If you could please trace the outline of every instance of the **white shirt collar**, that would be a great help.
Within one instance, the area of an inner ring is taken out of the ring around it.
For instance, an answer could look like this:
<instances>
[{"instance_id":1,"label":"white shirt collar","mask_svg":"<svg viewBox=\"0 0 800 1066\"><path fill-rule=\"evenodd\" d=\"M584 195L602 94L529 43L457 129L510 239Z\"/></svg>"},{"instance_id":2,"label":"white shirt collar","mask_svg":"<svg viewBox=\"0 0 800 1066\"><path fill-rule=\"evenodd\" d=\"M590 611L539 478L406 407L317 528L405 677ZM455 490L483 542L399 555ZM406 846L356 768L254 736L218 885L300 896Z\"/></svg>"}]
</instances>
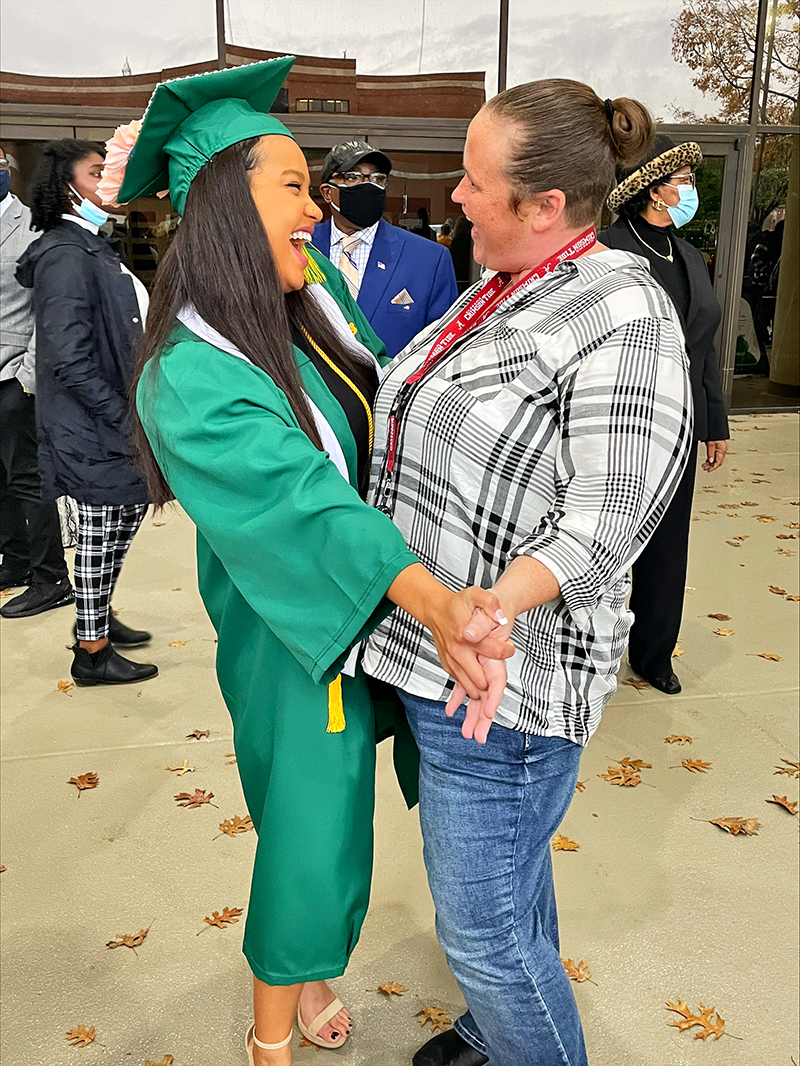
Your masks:
<instances>
[{"instance_id":1,"label":"white shirt collar","mask_svg":"<svg viewBox=\"0 0 800 1066\"><path fill-rule=\"evenodd\" d=\"M98 235L100 227L76 215L65 213L60 217L65 220L70 221L91 232Z\"/></svg>"},{"instance_id":2,"label":"white shirt collar","mask_svg":"<svg viewBox=\"0 0 800 1066\"><path fill-rule=\"evenodd\" d=\"M331 247L353 236L358 236L364 244L371 248L376 235L380 220L369 227L358 231L351 235L344 234L337 226L333 216L331 219Z\"/></svg>"},{"instance_id":3,"label":"white shirt collar","mask_svg":"<svg viewBox=\"0 0 800 1066\"><path fill-rule=\"evenodd\" d=\"M0 203L0 218L9 209L16 200L16 197L11 193L9 191Z\"/></svg>"}]
</instances>

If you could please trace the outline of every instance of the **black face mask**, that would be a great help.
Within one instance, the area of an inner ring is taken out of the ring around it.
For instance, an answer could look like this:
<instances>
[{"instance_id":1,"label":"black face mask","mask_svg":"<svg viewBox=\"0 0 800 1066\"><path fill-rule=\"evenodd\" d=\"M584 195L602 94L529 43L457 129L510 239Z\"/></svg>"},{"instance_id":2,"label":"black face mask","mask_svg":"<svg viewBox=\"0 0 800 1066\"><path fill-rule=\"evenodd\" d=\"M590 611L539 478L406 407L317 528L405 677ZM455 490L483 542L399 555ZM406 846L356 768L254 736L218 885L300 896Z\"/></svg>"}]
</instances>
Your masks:
<instances>
[{"instance_id":1,"label":"black face mask","mask_svg":"<svg viewBox=\"0 0 800 1066\"><path fill-rule=\"evenodd\" d=\"M339 210L342 216L354 225L360 228L368 228L380 219L385 208L386 191L369 182L365 182L352 188L339 187ZM336 210L335 205L331 206Z\"/></svg>"}]
</instances>

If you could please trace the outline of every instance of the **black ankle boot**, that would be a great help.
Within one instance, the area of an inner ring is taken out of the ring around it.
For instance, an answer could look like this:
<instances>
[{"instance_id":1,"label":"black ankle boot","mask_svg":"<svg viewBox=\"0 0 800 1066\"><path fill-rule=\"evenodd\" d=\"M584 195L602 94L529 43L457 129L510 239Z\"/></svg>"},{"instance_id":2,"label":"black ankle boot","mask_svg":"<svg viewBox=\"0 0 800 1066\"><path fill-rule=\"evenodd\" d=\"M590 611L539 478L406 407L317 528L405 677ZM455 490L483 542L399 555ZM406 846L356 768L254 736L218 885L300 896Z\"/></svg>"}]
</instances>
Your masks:
<instances>
[{"instance_id":1,"label":"black ankle boot","mask_svg":"<svg viewBox=\"0 0 800 1066\"><path fill-rule=\"evenodd\" d=\"M465 1041L455 1030L451 1029L441 1033L429 1040L413 1057L413 1066L483 1066L490 1062L488 1058Z\"/></svg>"},{"instance_id":2,"label":"black ankle boot","mask_svg":"<svg viewBox=\"0 0 800 1066\"><path fill-rule=\"evenodd\" d=\"M125 626L112 613L109 617L109 627L108 636L111 643L132 647L147 643L152 639L152 635L146 631L138 631ZM74 624L72 630L73 639L77 642L77 624Z\"/></svg>"},{"instance_id":3,"label":"black ankle boot","mask_svg":"<svg viewBox=\"0 0 800 1066\"><path fill-rule=\"evenodd\" d=\"M110 643L94 653L89 652L77 643L72 647L74 659L71 669L71 675L77 686L91 686L99 684L129 684L138 683L158 675L158 669L155 665L134 662L123 657L114 650Z\"/></svg>"}]
</instances>

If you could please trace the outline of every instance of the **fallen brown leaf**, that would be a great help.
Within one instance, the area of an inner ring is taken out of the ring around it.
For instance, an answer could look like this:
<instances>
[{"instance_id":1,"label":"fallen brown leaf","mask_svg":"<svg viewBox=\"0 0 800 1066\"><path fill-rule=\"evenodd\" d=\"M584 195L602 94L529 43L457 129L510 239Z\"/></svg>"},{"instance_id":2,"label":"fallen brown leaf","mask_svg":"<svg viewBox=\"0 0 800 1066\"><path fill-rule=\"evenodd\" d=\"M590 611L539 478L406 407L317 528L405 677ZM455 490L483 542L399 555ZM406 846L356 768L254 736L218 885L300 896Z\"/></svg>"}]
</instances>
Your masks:
<instances>
[{"instance_id":1,"label":"fallen brown leaf","mask_svg":"<svg viewBox=\"0 0 800 1066\"><path fill-rule=\"evenodd\" d=\"M63 693L68 693L71 689L75 687L73 682L69 681L59 680L57 684L57 690Z\"/></svg>"},{"instance_id":2,"label":"fallen brown leaf","mask_svg":"<svg viewBox=\"0 0 800 1066\"><path fill-rule=\"evenodd\" d=\"M203 805L208 804L216 808L218 806L210 802L214 796L213 792L208 792L196 788L193 794L187 792L177 794L174 798L179 806L189 808L198 808Z\"/></svg>"},{"instance_id":3,"label":"fallen brown leaf","mask_svg":"<svg viewBox=\"0 0 800 1066\"><path fill-rule=\"evenodd\" d=\"M792 602L800 602L800 595L791 594L786 596L786 600Z\"/></svg>"},{"instance_id":4,"label":"fallen brown leaf","mask_svg":"<svg viewBox=\"0 0 800 1066\"><path fill-rule=\"evenodd\" d=\"M249 815L243 818L236 816L219 824L220 833L217 835L227 835L231 837L242 834L254 829L253 823Z\"/></svg>"},{"instance_id":5,"label":"fallen brown leaf","mask_svg":"<svg viewBox=\"0 0 800 1066\"><path fill-rule=\"evenodd\" d=\"M754 818L729 817L709 820L710 824L717 826L734 836L743 833L748 836L757 835L760 824L758 820Z\"/></svg>"},{"instance_id":6,"label":"fallen brown leaf","mask_svg":"<svg viewBox=\"0 0 800 1066\"><path fill-rule=\"evenodd\" d=\"M679 657L685 654L685 649L680 646L676 644L671 657Z\"/></svg>"},{"instance_id":7,"label":"fallen brown leaf","mask_svg":"<svg viewBox=\"0 0 800 1066\"><path fill-rule=\"evenodd\" d=\"M712 764L709 762L705 762L702 760L693 760L688 758L682 761L681 765L691 772L705 773L707 770L712 768Z\"/></svg>"},{"instance_id":8,"label":"fallen brown leaf","mask_svg":"<svg viewBox=\"0 0 800 1066\"><path fill-rule=\"evenodd\" d=\"M653 765L640 759L632 759L626 756L618 761L621 767L638 772L643 769L652 768Z\"/></svg>"},{"instance_id":9,"label":"fallen brown leaf","mask_svg":"<svg viewBox=\"0 0 800 1066\"><path fill-rule=\"evenodd\" d=\"M99 777L97 773L87 772L87 773L70 778L68 783L74 784L78 788L79 794L84 790L98 788L99 781Z\"/></svg>"},{"instance_id":10,"label":"fallen brown leaf","mask_svg":"<svg viewBox=\"0 0 800 1066\"><path fill-rule=\"evenodd\" d=\"M775 516L771 516L763 514L754 516L757 520L763 523L768 524L772 523L776 520Z\"/></svg>"},{"instance_id":11,"label":"fallen brown leaf","mask_svg":"<svg viewBox=\"0 0 800 1066\"><path fill-rule=\"evenodd\" d=\"M237 762L237 758L234 752L229 753L225 753L224 758L229 761L226 761L225 765L235 765Z\"/></svg>"},{"instance_id":12,"label":"fallen brown leaf","mask_svg":"<svg viewBox=\"0 0 800 1066\"><path fill-rule=\"evenodd\" d=\"M706 616L709 618L714 619L720 621L726 621L731 620L731 616L725 614L719 613L713 613Z\"/></svg>"},{"instance_id":13,"label":"fallen brown leaf","mask_svg":"<svg viewBox=\"0 0 800 1066\"><path fill-rule=\"evenodd\" d=\"M786 590L774 585L769 585L769 591L774 594L783 596L786 595Z\"/></svg>"},{"instance_id":14,"label":"fallen brown leaf","mask_svg":"<svg viewBox=\"0 0 800 1066\"><path fill-rule=\"evenodd\" d=\"M742 546L742 542L735 540L729 540L725 542L730 546L738 548Z\"/></svg>"},{"instance_id":15,"label":"fallen brown leaf","mask_svg":"<svg viewBox=\"0 0 800 1066\"><path fill-rule=\"evenodd\" d=\"M424 1006L417 1014L420 1026L424 1027L428 1021L432 1031L443 1032L452 1025L452 1019L442 1010L438 1008L429 1006Z\"/></svg>"},{"instance_id":16,"label":"fallen brown leaf","mask_svg":"<svg viewBox=\"0 0 800 1066\"><path fill-rule=\"evenodd\" d=\"M6 870L7 868L3 865L4 866L0 866L0 874L7 871Z\"/></svg>"},{"instance_id":17,"label":"fallen brown leaf","mask_svg":"<svg viewBox=\"0 0 800 1066\"><path fill-rule=\"evenodd\" d=\"M194 739L199 740L203 738L210 738L210 730L206 730L194 729L191 733L187 735L187 739Z\"/></svg>"},{"instance_id":18,"label":"fallen brown leaf","mask_svg":"<svg viewBox=\"0 0 800 1066\"><path fill-rule=\"evenodd\" d=\"M694 1015L682 998L678 1005L668 1002L666 1008L681 1015L681 1020L668 1023L683 1032L695 1026L700 1026L701 1030L694 1034L695 1038L705 1041L710 1035L717 1041L724 1033L724 1020L716 1012L716 1022L711 1022L715 1012L715 1008L707 1008L701 1002L699 1015Z\"/></svg>"},{"instance_id":19,"label":"fallen brown leaf","mask_svg":"<svg viewBox=\"0 0 800 1066\"><path fill-rule=\"evenodd\" d=\"M106 943L107 948L116 948L123 946L133 949L141 945L148 934L150 926L145 929L140 929L137 934L117 934L115 938Z\"/></svg>"},{"instance_id":20,"label":"fallen brown leaf","mask_svg":"<svg viewBox=\"0 0 800 1066\"><path fill-rule=\"evenodd\" d=\"M780 760L786 765L783 767L776 767L773 775L786 775L795 778L800 778L800 762L795 762L785 759Z\"/></svg>"},{"instance_id":21,"label":"fallen brown leaf","mask_svg":"<svg viewBox=\"0 0 800 1066\"><path fill-rule=\"evenodd\" d=\"M800 529L800 522L791 522L785 524L785 528L796 529Z\"/></svg>"},{"instance_id":22,"label":"fallen brown leaf","mask_svg":"<svg viewBox=\"0 0 800 1066\"><path fill-rule=\"evenodd\" d=\"M176 648L185 646L187 643L187 641L174 641L168 643L168 647Z\"/></svg>"},{"instance_id":23,"label":"fallen brown leaf","mask_svg":"<svg viewBox=\"0 0 800 1066\"><path fill-rule=\"evenodd\" d=\"M174 1057L170 1054L166 1054L161 1061L157 1063L150 1060L146 1060L145 1066L173 1066L174 1062Z\"/></svg>"},{"instance_id":24,"label":"fallen brown leaf","mask_svg":"<svg viewBox=\"0 0 800 1066\"><path fill-rule=\"evenodd\" d=\"M727 503L729 504L722 504L718 505L720 509L732 510L737 508L740 505L736 504Z\"/></svg>"},{"instance_id":25,"label":"fallen brown leaf","mask_svg":"<svg viewBox=\"0 0 800 1066\"><path fill-rule=\"evenodd\" d=\"M677 743L682 746L693 743L693 737L686 735L671 735L665 738L665 743Z\"/></svg>"},{"instance_id":26,"label":"fallen brown leaf","mask_svg":"<svg viewBox=\"0 0 800 1066\"><path fill-rule=\"evenodd\" d=\"M799 538L794 534L778 534L775 539L786 540L795 540Z\"/></svg>"},{"instance_id":27,"label":"fallen brown leaf","mask_svg":"<svg viewBox=\"0 0 800 1066\"><path fill-rule=\"evenodd\" d=\"M390 997L393 995L402 996L409 990L400 984L393 981L388 981L378 986L378 991L384 993Z\"/></svg>"},{"instance_id":28,"label":"fallen brown leaf","mask_svg":"<svg viewBox=\"0 0 800 1066\"><path fill-rule=\"evenodd\" d=\"M791 815L798 815L798 802L789 801L787 796L779 797L773 794L772 798L765 801L767 802L779 805L786 809Z\"/></svg>"},{"instance_id":29,"label":"fallen brown leaf","mask_svg":"<svg viewBox=\"0 0 800 1066\"><path fill-rule=\"evenodd\" d=\"M176 772L179 777L184 775L189 772L194 772L197 768L189 765L188 760L184 760L183 766L176 766L170 765L166 767L167 771Z\"/></svg>"},{"instance_id":30,"label":"fallen brown leaf","mask_svg":"<svg viewBox=\"0 0 800 1066\"><path fill-rule=\"evenodd\" d=\"M753 507L758 506L758 502L748 501L742 501L738 506L747 507Z\"/></svg>"},{"instance_id":31,"label":"fallen brown leaf","mask_svg":"<svg viewBox=\"0 0 800 1066\"><path fill-rule=\"evenodd\" d=\"M641 781L641 777L639 773L631 767L619 766L608 766L608 773L597 775L613 784L619 786L636 787Z\"/></svg>"},{"instance_id":32,"label":"fallen brown leaf","mask_svg":"<svg viewBox=\"0 0 800 1066\"><path fill-rule=\"evenodd\" d=\"M735 535L733 538L734 540L742 542L749 538L749 535Z\"/></svg>"},{"instance_id":33,"label":"fallen brown leaf","mask_svg":"<svg viewBox=\"0 0 800 1066\"><path fill-rule=\"evenodd\" d=\"M319 1046L310 1041L306 1038L302 1037L298 1045L299 1048L308 1048L306 1047L314 1048L315 1052L320 1050Z\"/></svg>"},{"instance_id":34,"label":"fallen brown leaf","mask_svg":"<svg viewBox=\"0 0 800 1066\"><path fill-rule=\"evenodd\" d=\"M557 833L552 839L553 851L562 851L573 852L579 850L579 844L567 837Z\"/></svg>"},{"instance_id":35,"label":"fallen brown leaf","mask_svg":"<svg viewBox=\"0 0 800 1066\"><path fill-rule=\"evenodd\" d=\"M580 983L591 981L591 973L587 963L583 960L576 963L570 958L566 959L561 958L562 964L570 980Z\"/></svg>"},{"instance_id":36,"label":"fallen brown leaf","mask_svg":"<svg viewBox=\"0 0 800 1066\"><path fill-rule=\"evenodd\" d=\"M714 630L713 632L715 635L724 636L726 637L735 634L735 631L725 627L721 627Z\"/></svg>"},{"instance_id":37,"label":"fallen brown leaf","mask_svg":"<svg viewBox=\"0 0 800 1066\"><path fill-rule=\"evenodd\" d=\"M579 793L583 793L585 791L586 783L585 781L577 781L575 791Z\"/></svg>"},{"instance_id":38,"label":"fallen brown leaf","mask_svg":"<svg viewBox=\"0 0 800 1066\"><path fill-rule=\"evenodd\" d=\"M777 662L782 662L782 657L778 655L770 653L757 653L757 657L760 657L766 660Z\"/></svg>"},{"instance_id":39,"label":"fallen brown leaf","mask_svg":"<svg viewBox=\"0 0 800 1066\"><path fill-rule=\"evenodd\" d=\"M204 921L208 927L213 926L222 929L224 929L231 924L237 924L240 915L244 912L242 908L228 908L226 905L221 913L217 911L212 911L212 917L204 917Z\"/></svg>"},{"instance_id":40,"label":"fallen brown leaf","mask_svg":"<svg viewBox=\"0 0 800 1066\"><path fill-rule=\"evenodd\" d=\"M80 1025L68 1031L66 1037L67 1042L73 1046L77 1046L86 1047L96 1039L96 1030L93 1025L87 1029L84 1025Z\"/></svg>"},{"instance_id":41,"label":"fallen brown leaf","mask_svg":"<svg viewBox=\"0 0 800 1066\"><path fill-rule=\"evenodd\" d=\"M638 691L642 691L651 688L650 684L646 681L642 679L632 678L627 678L622 683L623 686L629 686L634 688Z\"/></svg>"}]
</instances>

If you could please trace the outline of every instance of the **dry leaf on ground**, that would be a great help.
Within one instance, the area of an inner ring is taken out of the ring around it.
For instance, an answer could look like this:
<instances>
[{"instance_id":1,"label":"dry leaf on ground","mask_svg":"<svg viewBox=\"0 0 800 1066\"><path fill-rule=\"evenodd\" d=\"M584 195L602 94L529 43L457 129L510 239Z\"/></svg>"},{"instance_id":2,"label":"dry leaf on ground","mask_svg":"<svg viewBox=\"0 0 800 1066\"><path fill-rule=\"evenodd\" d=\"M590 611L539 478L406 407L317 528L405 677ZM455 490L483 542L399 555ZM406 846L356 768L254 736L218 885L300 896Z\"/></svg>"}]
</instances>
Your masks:
<instances>
[{"instance_id":1,"label":"dry leaf on ground","mask_svg":"<svg viewBox=\"0 0 800 1066\"><path fill-rule=\"evenodd\" d=\"M682 998L677 1005L667 1002L666 1006L668 1010L674 1011L682 1016L682 1020L668 1023L683 1032L695 1026L701 1026L701 1030L694 1034L695 1038L705 1041L710 1035L717 1041L724 1033L725 1022L717 1011L716 1022L711 1022L715 1012L715 1007L709 1008L700 1003L700 1015L694 1015L685 1002Z\"/></svg>"},{"instance_id":2,"label":"dry leaf on ground","mask_svg":"<svg viewBox=\"0 0 800 1066\"><path fill-rule=\"evenodd\" d=\"M176 772L179 777L184 775L189 772L194 772L197 768L189 765L188 760L184 760L183 766L176 766L170 765L166 767L167 771Z\"/></svg>"},{"instance_id":3,"label":"dry leaf on ground","mask_svg":"<svg viewBox=\"0 0 800 1066\"><path fill-rule=\"evenodd\" d=\"M796 529L800 529L800 522L791 522L785 524L785 528Z\"/></svg>"},{"instance_id":4,"label":"dry leaf on ground","mask_svg":"<svg viewBox=\"0 0 800 1066\"><path fill-rule=\"evenodd\" d=\"M736 504L721 504L717 506L721 509L734 510L740 505Z\"/></svg>"},{"instance_id":5,"label":"dry leaf on ground","mask_svg":"<svg viewBox=\"0 0 800 1066\"><path fill-rule=\"evenodd\" d=\"M721 627L714 630L713 633L716 635L728 637L736 633L732 629Z\"/></svg>"},{"instance_id":6,"label":"dry leaf on ground","mask_svg":"<svg viewBox=\"0 0 800 1066\"><path fill-rule=\"evenodd\" d=\"M763 515L759 515L753 516L760 522L769 524L776 520L775 516L770 516L765 514Z\"/></svg>"},{"instance_id":7,"label":"dry leaf on ground","mask_svg":"<svg viewBox=\"0 0 800 1066\"><path fill-rule=\"evenodd\" d=\"M62 680L59 680L57 684L57 690L63 693L68 693L71 689L75 687L74 682Z\"/></svg>"},{"instance_id":8,"label":"dry leaf on ground","mask_svg":"<svg viewBox=\"0 0 800 1066\"><path fill-rule=\"evenodd\" d=\"M706 773L706 770L713 768L711 762L705 762L702 760L693 760L688 758L682 761L681 766L692 772Z\"/></svg>"},{"instance_id":9,"label":"dry leaf on ground","mask_svg":"<svg viewBox=\"0 0 800 1066\"><path fill-rule=\"evenodd\" d=\"M79 794L84 790L98 788L99 781L99 777L97 773L88 772L69 779L68 783L74 784L78 788Z\"/></svg>"},{"instance_id":10,"label":"dry leaf on ground","mask_svg":"<svg viewBox=\"0 0 800 1066\"><path fill-rule=\"evenodd\" d=\"M185 646L187 643L187 641L174 641L168 643L168 647L176 648Z\"/></svg>"},{"instance_id":11,"label":"dry leaf on ground","mask_svg":"<svg viewBox=\"0 0 800 1066\"><path fill-rule=\"evenodd\" d=\"M753 507L758 506L758 502L748 501L742 501L738 506L747 507Z\"/></svg>"},{"instance_id":12,"label":"dry leaf on ground","mask_svg":"<svg viewBox=\"0 0 800 1066\"><path fill-rule=\"evenodd\" d=\"M800 595L791 594L786 596L786 600L792 602L800 602Z\"/></svg>"},{"instance_id":13,"label":"dry leaf on ground","mask_svg":"<svg viewBox=\"0 0 800 1066\"><path fill-rule=\"evenodd\" d=\"M166 1054L161 1061L157 1063L149 1059L145 1061L145 1066L173 1066L174 1062L174 1057L170 1054Z\"/></svg>"},{"instance_id":14,"label":"dry leaf on ground","mask_svg":"<svg viewBox=\"0 0 800 1066\"><path fill-rule=\"evenodd\" d=\"M237 758L234 752L229 753L225 753L224 758L228 761L226 761L225 765L235 765L237 762Z\"/></svg>"},{"instance_id":15,"label":"dry leaf on ground","mask_svg":"<svg viewBox=\"0 0 800 1066\"><path fill-rule=\"evenodd\" d=\"M626 769L630 769L637 772L643 769L653 768L651 764L640 759L632 759L626 756L618 761L620 765Z\"/></svg>"},{"instance_id":16,"label":"dry leaf on ground","mask_svg":"<svg viewBox=\"0 0 800 1066\"><path fill-rule=\"evenodd\" d=\"M710 824L717 826L734 836L743 833L748 836L757 835L760 827L760 822L754 818L729 817L709 820Z\"/></svg>"},{"instance_id":17,"label":"dry leaf on ground","mask_svg":"<svg viewBox=\"0 0 800 1066\"><path fill-rule=\"evenodd\" d=\"M740 548L742 545L740 541L736 540L727 540L726 543L733 547Z\"/></svg>"},{"instance_id":18,"label":"dry leaf on ground","mask_svg":"<svg viewBox=\"0 0 800 1066\"><path fill-rule=\"evenodd\" d=\"M777 662L781 662L783 657L772 653L757 653L757 657L760 657L766 660Z\"/></svg>"},{"instance_id":19,"label":"dry leaf on ground","mask_svg":"<svg viewBox=\"0 0 800 1066\"><path fill-rule=\"evenodd\" d=\"M775 539L786 540L795 540L799 538L794 534L778 534Z\"/></svg>"},{"instance_id":20,"label":"dry leaf on ground","mask_svg":"<svg viewBox=\"0 0 800 1066\"><path fill-rule=\"evenodd\" d=\"M7 871L6 870L7 868L4 865L0 866L0 874Z\"/></svg>"},{"instance_id":21,"label":"dry leaf on ground","mask_svg":"<svg viewBox=\"0 0 800 1066\"><path fill-rule=\"evenodd\" d=\"M583 960L576 963L570 958L566 959L561 958L562 964L570 980L580 983L591 981L591 973L587 963Z\"/></svg>"},{"instance_id":22,"label":"dry leaf on ground","mask_svg":"<svg viewBox=\"0 0 800 1066\"><path fill-rule=\"evenodd\" d=\"M417 1014L420 1026L424 1027L428 1021L433 1032L443 1032L453 1024L451 1018L442 1010L438 1008L429 1006L424 1006Z\"/></svg>"},{"instance_id":23,"label":"dry leaf on ground","mask_svg":"<svg viewBox=\"0 0 800 1066\"><path fill-rule=\"evenodd\" d=\"M679 657L685 654L685 649L678 644L676 644L671 657Z\"/></svg>"},{"instance_id":24,"label":"dry leaf on ground","mask_svg":"<svg viewBox=\"0 0 800 1066\"><path fill-rule=\"evenodd\" d=\"M719 613L712 613L707 615L708 618L714 619L720 621L726 621L731 620L731 616L725 614Z\"/></svg>"},{"instance_id":25,"label":"dry leaf on ground","mask_svg":"<svg viewBox=\"0 0 800 1066\"><path fill-rule=\"evenodd\" d=\"M786 590L774 585L769 585L769 591L774 594L784 596L782 595L786 595Z\"/></svg>"},{"instance_id":26,"label":"dry leaf on ground","mask_svg":"<svg viewBox=\"0 0 800 1066\"><path fill-rule=\"evenodd\" d=\"M627 678L622 683L623 686L629 686L634 688L638 691L643 691L651 688L650 684L646 681L642 679L632 678Z\"/></svg>"},{"instance_id":27,"label":"dry leaf on ground","mask_svg":"<svg viewBox=\"0 0 800 1066\"><path fill-rule=\"evenodd\" d=\"M776 767L773 775L785 775L796 778L800 778L800 762L795 762L785 759L781 759L780 761L786 765L783 767Z\"/></svg>"},{"instance_id":28,"label":"dry leaf on ground","mask_svg":"<svg viewBox=\"0 0 800 1066\"><path fill-rule=\"evenodd\" d=\"M577 781L575 791L579 793L583 793L585 791L586 781Z\"/></svg>"},{"instance_id":29,"label":"dry leaf on ground","mask_svg":"<svg viewBox=\"0 0 800 1066\"><path fill-rule=\"evenodd\" d=\"M198 808L203 805L208 804L218 809L216 804L210 803L214 796L214 793L198 789L191 795L189 792L176 794L174 798L179 806L187 808Z\"/></svg>"},{"instance_id":30,"label":"dry leaf on ground","mask_svg":"<svg viewBox=\"0 0 800 1066\"><path fill-rule=\"evenodd\" d=\"M388 981L378 986L378 991L384 993L390 997L393 995L402 996L409 990L400 984L393 981Z\"/></svg>"},{"instance_id":31,"label":"dry leaf on ground","mask_svg":"<svg viewBox=\"0 0 800 1066\"><path fill-rule=\"evenodd\" d=\"M187 735L186 739L192 739L199 740L203 738L210 738L210 730L206 729L207 730L194 729L191 733Z\"/></svg>"},{"instance_id":32,"label":"dry leaf on ground","mask_svg":"<svg viewBox=\"0 0 800 1066\"><path fill-rule=\"evenodd\" d=\"M217 911L212 911L212 916L203 918L209 928L213 926L224 930L228 925L237 923L240 915L244 912L242 908L228 908L226 905L221 913Z\"/></svg>"},{"instance_id":33,"label":"dry leaf on ground","mask_svg":"<svg viewBox=\"0 0 800 1066\"><path fill-rule=\"evenodd\" d=\"M242 818L239 816L235 816L231 819L225 820L219 824L220 833L216 836L224 835L233 836L240 835L254 829L254 825L249 815Z\"/></svg>"},{"instance_id":34,"label":"dry leaf on ground","mask_svg":"<svg viewBox=\"0 0 800 1066\"><path fill-rule=\"evenodd\" d=\"M96 1030L93 1025L87 1029L84 1025L81 1025L68 1031L66 1037L67 1042L73 1046L77 1046L86 1047L95 1040L96 1034Z\"/></svg>"},{"instance_id":35,"label":"dry leaf on ground","mask_svg":"<svg viewBox=\"0 0 800 1066\"><path fill-rule=\"evenodd\" d=\"M320 1050L319 1046L308 1040L303 1036L299 1042L298 1047L301 1048L313 1047L316 1052Z\"/></svg>"},{"instance_id":36,"label":"dry leaf on ground","mask_svg":"<svg viewBox=\"0 0 800 1066\"><path fill-rule=\"evenodd\" d=\"M630 767L618 766L608 766L608 773L597 775L613 784L620 786L635 787L641 782L641 778L640 774Z\"/></svg>"},{"instance_id":37,"label":"dry leaf on ground","mask_svg":"<svg viewBox=\"0 0 800 1066\"><path fill-rule=\"evenodd\" d=\"M116 948L123 946L133 949L141 945L148 934L150 926L145 929L140 929L137 934L117 934L115 938L105 944L107 948Z\"/></svg>"},{"instance_id":38,"label":"dry leaf on ground","mask_svg":"<svg viewBox=\"0 0 800 1066\"><path fill-rule=\"evenodd\" d=\"M671 735L665 738L665 743L677 743L682 746L693 743L693 737L686 735Z\"/></svg>"},{"instance_id":39,"label":"dry leaf on ground","mask_svg":"<svg viewBox=\"0 0 800 1066\"><path fill-rule=\"evenodd\" d=\"M573 852L579 850L579 844L567 837L557 833L552 839L553 851L564 851Z\"/></svg>"},{"instance_id":40,"label":"dry leaf on ground","mask_svg":"<svg viewBox=\"0 0 800 1066\"><path fill-rule=\"evenodd\" d=\"M771 799L766 800L766 802L778 805L786 809L791 815L798 815L798 802L789 801L787 796L779 797L773 794Z\"/></svg>"}]
</instances>

